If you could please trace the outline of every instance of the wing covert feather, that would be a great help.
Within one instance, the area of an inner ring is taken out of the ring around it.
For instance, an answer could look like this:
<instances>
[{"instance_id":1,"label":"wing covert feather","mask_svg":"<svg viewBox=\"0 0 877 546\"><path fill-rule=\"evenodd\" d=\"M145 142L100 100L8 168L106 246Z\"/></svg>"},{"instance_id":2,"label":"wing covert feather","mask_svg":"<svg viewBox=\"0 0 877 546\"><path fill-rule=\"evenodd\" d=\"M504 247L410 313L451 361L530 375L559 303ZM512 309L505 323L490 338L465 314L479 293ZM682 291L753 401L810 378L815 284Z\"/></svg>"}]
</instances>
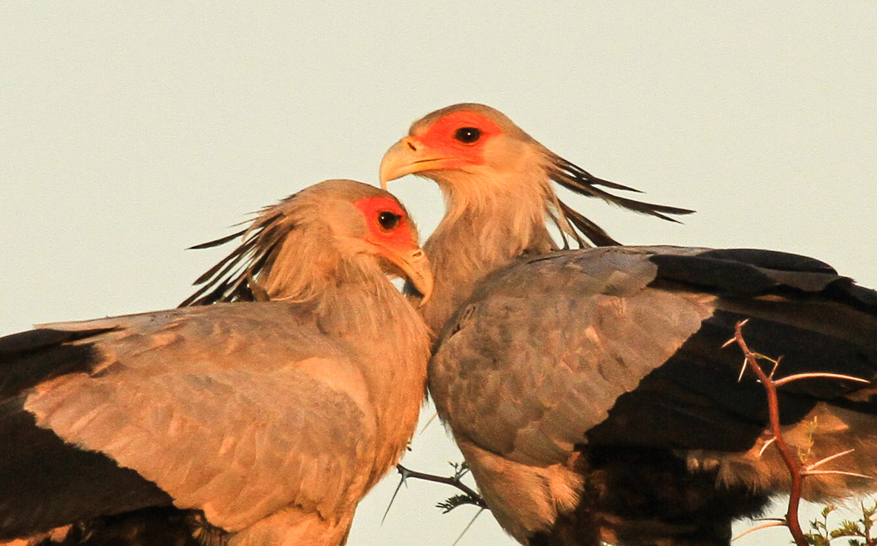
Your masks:
<instances>
[{"instance_id":1,"label":"wing covert feather","mask_svg":"<svg viewBox=\"0 0 877 546\"><path fill-rule=\"evenodd\" d=\"M646 260L647 254L600 249L590 254L564 253L507 270L488 279L445 330L441 347L430 366L430 382L440 413L448 418L456 436L465 435L483 448L524 464L548 465L565 460L575 444L585 443L585 432L605 419L617 396L634 389L645 376L670 357L709 315L708 298L644 289L655 277L658 268Z\"/></svg>"},{"instance_id":2,"label":"wing covert feather","mask_svg":"<svg viewBox=\"0 0 877 546\"><path fill-rule=\"evenodd\" d=\"M50 429L66 441L109 455L122 466L131 468L169 493L179 508L201 508L211 523L230 531L245 527L290 504L329 515L349 500L345 492L365 489L375 448L375 419L358 362L344 355L350 350L328 341L303 311L278 322L276 312L292 313L292 308L282 303L246 307L231 304L122 317L112 326L115 330L77 342L91 344L104 359L89 373L70 374L41 383L25 401L25 409L33 414L41 427ZM64 323L51 326L63 331Z\"/></svg>"}]
</instances>

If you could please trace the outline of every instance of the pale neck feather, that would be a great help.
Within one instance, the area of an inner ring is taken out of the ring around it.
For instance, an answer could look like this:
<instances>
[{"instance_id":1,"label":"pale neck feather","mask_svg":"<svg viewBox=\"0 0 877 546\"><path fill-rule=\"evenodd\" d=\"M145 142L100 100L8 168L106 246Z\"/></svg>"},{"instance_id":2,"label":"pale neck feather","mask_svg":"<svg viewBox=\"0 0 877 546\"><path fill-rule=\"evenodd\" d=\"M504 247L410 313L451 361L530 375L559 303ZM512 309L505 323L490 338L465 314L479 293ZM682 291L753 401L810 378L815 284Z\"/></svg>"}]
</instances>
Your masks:
<instances>
[{"instance_id":1,"label":"pale neck feather","mask_svg":"<svg viewBox=\"0 0 877 546\"><path fill-rule=\"evenodd\" d=\"M297 257L279 257L265 279L259 279L273 300L289 301L313 306L313 315L321 332L341 344L344 354L354 355L353 361L362 367L362 373L377 420L377 451L367 484L368 489L399 459L413 433L426 392L426 367L430 352L430 337L424 321L388 279L372 256L347 253L343 256L332 246L311 235L307 239L315 242L304 255L302 244L288 245L296 251ZM303 260L308 260L311 265L299 267Z\"/></svg>"},{"instance_id":2,"label":"pale neck feather","mask_svg":"<svg viewBox=\"0 0 877 546\"><path fill-rule=\"evenodd\" d=\"M427 324L436 336L457 308L471 293L477 282L491 272L507 265L520 255L528 253L545 253L555 247L546 226L546 211L554 195L543 169L535 169L531 172L516 172L500 177L450 171L438 173L435 178L444 194L447 214L424 246L432 266L435 284L432 298L420 308Z\"/></svg>"}]
</instances>

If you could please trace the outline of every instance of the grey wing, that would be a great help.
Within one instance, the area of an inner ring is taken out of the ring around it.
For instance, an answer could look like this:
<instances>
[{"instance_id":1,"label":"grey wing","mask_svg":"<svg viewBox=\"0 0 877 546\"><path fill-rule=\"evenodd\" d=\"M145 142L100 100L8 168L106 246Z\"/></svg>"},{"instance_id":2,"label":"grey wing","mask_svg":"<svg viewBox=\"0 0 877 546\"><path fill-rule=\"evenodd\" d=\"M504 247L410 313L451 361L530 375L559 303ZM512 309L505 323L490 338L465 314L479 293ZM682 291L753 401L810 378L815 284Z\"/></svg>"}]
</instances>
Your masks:
<instances>
[{"instance_id":1,"label":"grey wing","mask_svg":"<svg viewBox=\"0 0 877 546\"><path fill-rule=\"evenodd\" d=\"M748 449L763 429L765 412L762 388L751 379L741 386L736 383L742 361L739 349L721 347L732 335L736 320L754 318L747 328L756 347L765 354L788 355L782 374L816 370L843 373L873 380L877 372L877 299L872 292L856 287L820 262L798 256L762 251L717 251L665 247L607 248L554 254L512 267L488 278L448 324L430 368L430 388L440 413L447 419L456 436L509 459L525 464L546 465L564 461L578 444L634 445L729 450ZM788 387L784 418L791 422L811 409L816 400L837 398L862 386L835 380Z\"/></svg>"},{"instance_id":2,"label":"grey wing","mask_svg":"<svg viewBox=\"0 0 877 546\"><path fill-rule=\"evenodd\" d=\"M59 332L107 330L69 343L87 350L90 360L76 372L48 378L21 392L17 399L38 424L70 444L107 457L158 486L180 508L201 508L212 524L234 532L290 504L329 515L339 508L349 509L349 492L370 473L368 453L374 449L374 420L359 368L345 353L325 339L303 314L297 316L292 305L275 303L256 306L228 304L80 323L48 325L47 330Z\"/></svg>"},{"instance_id":3,"label":"grey wing","mask_svg":"<svg viewBox=\"0 0 877 546\"><path fill-rule=\"evenodd\" d=\"M671 294L643 290L655 277L657 267L647 261L647 254L608 254L602 249L591 254L569 253L517 266L487 279L444 330L439 350L430 365L430 388L438 407L457 436L465 436L483 448L525 464L550 464L564 460L576 444L585 442L585 432L605 419L617 396L634 389L644 376L672 355L708 314L702 302L677 299Z\"/></svg>"}]
</instances>

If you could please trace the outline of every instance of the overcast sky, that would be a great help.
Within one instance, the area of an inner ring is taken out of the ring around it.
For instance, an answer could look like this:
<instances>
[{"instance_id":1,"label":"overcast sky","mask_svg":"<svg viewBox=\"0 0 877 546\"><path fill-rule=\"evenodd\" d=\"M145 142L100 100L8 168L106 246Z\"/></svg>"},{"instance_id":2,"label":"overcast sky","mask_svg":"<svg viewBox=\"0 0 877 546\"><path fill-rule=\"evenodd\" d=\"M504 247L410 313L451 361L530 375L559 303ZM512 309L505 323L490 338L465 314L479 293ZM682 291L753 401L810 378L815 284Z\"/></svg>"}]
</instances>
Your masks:
<instances>
[{"instance_id":1,"label":"overcast sky","mask_svg":"<svg viewBox=\"0 0 877 546\"><path fill-rule=\"evenodd\" d=\"M456 102L480 101L503 111L540 142L599 177L642 189L650 201L697 209L681 226L623 213L591 200L575 203L623 242L780 249L819 257L867 286L877 287L874 241L877 230L877 4L870 2L734 2L720 8L709 2L444 2L368 2L302 7L303 2L9 2L0 8L0 232L4 240L0 272L0 335L43 322L89 318L173 307L190 293L190 283L225 251L183 251L187 247L222 235L248 213L322 179L344 177L375 183L381 155L422 114ZM349 546L428 544L450 546L476 511L465 508L443 517L431 506L454 492L417 481L402 490L383 527L379 523L396 483L389 477L361 505ZM391 186L428 234L444 212L441 197L428 181L408 177ZM447 472L446 461L458 459L440 425L432 423L404 462L423 471ZM512 544L485 512L459 545ZM760 534L738 544L758 544L780 535Z\"/></svg>"}]
</instances>

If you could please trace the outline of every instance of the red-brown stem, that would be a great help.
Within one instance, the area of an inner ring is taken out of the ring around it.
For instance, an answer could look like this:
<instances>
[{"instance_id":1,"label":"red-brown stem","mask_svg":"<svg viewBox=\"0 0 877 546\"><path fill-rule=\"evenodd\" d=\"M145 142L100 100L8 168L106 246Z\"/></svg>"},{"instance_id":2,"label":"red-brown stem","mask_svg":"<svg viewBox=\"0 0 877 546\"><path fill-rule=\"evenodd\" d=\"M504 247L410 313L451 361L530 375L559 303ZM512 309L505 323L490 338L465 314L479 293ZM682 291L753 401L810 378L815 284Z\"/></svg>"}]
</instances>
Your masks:
<instances>
[{"instance_id":1,"label":"red-brown stem","mask_svg":"<svg viewBox=\"0 0 877 546\"><path fill-rule=\"evenodd\" d=\"M742 327L745 321L741 321L736 323L735 334L735 340L743 352L746 362L764 386L768 400L769 417L771 429L775 442L788 469L792 480L786 523L794 539L797 546L809 546L800 525L798 514L803 479L800 463L784 440L780 427L779 406L776 388L771 379L761 368L757 361L757 357L748 347L742 335Z\"/></svg>"}]
</instances>

